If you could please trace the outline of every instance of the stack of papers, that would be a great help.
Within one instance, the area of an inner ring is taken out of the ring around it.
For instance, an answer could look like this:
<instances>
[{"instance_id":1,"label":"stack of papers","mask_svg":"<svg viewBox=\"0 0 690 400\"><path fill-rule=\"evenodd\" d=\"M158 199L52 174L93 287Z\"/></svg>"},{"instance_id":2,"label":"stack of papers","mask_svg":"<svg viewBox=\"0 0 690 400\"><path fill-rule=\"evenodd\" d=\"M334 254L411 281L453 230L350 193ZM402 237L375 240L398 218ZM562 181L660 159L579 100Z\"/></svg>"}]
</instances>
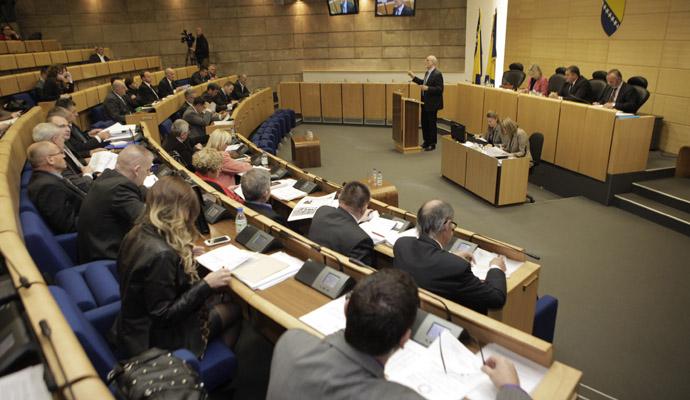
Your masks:
<instances>
[{"instance_id":1,"label":"stack of papers","mask_svg":"<svg viewBox=\"0 0 690 400\"><path fill-rule=\"evenodd\" d=\"M299 190L292 186L297 182L295 179L282 179L274 182L281 182L271 186L271 196L279 200L288 201L294 200L300 198L307 196L307 193Z\"/></svg>"},{"instance_id":2,"label":"stack of papers","mask_svg":"<svg viewBox=\"0 0 690 400\"><path fill-rule=\"evenodd\" d=\"M214 113L216 112L216 103L214 102L208 102L210 103L206 103L206 106L205 111L207 111L213 114Z\"/></svg>"},{"instance_id":3,"label":"stack of papers","mask_svg":"<svg viewBox=\"0 0 690 400\"><path fill-rule=\"evenodd\" d=\"M338 200L335 199L336 191L328 195L319 197L307 196L299 201L290 214L287 220L290 221L294 221L313 218L317 210L321 207L325 206L338 207Z\"/></svg>"},{"instance_id":4,"label":"stack of papers","mask_svg":"<svg viewBox=\"0 0 690 400\"><path fill-rule=\"evenodd\" d=\"M483 150L484 154L488 155L492 157L506 157L511 155L507 152L497 147L493 146L489 147L485 147Z\"/></svg>"},{"instance_id":5,"label":"stack of papers","mask_svg":"<svg viewBox=\"0 0 690 400\"><path fill-rule=\"evenodd\" d=\"M319 332L326 336L334 333L345 328L346 324L346 319L344 311L344 304L345 306L347 296L344 295L334 300L299 318L300 320Z\"/></svg>"},{"instance_id":6,"label":"stack of papers","mask_svg":"<svg viewBox=\"0 0 690 400\"><path fill-rule=\"evenodd\" d=\"M387 245L394 246L398 239L404 237L413 237L418 238L418 234L417 229L413 227L401 233L397 231L390 231L385 237L385 244Z\"/></svg>"},{"instance_id":7,"label":"stack of papers","mask_svg":"<svg viewBox=\"0 0 690 400\"><path fill-rule=\"evenodd\" d=\"M385 242L387 242L387 238L395 242L401 233L397 230L402 227L403 222L395 221L391 219L381 217L377 211L374 211L371 219L359 225L370 237L373 241L375 245Z\"/></svg>"},{"instance_id":8,"label":"stack of papers","mask_svg":"<svg viewBox=\"0 0 690 400\"><path fill-rule=\"evenodd\" d=\"M272 257L257 253L255 253L252 257L233 270L233 275L253 290L257 290L261 287L265 287L276 279L276 276L289 267L288 263Z\"/></svg>"},{"instance_id":9,"label":"stack of papers","mask_svg":"<svg viewBox=\"0 0 690 400\"><path fill-rule=\"evenodd\" d=\"M118 155L115 153L108 151L100 151L92 154L88 166L91 167L95 172L102 173L106 169L114 169L117 161Z\"/></svg>"},{"instance_id":10,"label":"stack of papers","mask_svg":"<svg viewBox=\"0 0 690 400\"><path fill-rule=\"evenodd\" d=\"M203 266L211 271L215 271L224 267L229 270L233 270L243 263L251 258L252 254L251 252L237 248L233 245L225 245L197 257L196 260Z\"/></svg>"},{"instance_id":11,"label":"stack of papers","mask_svg":"<svg viewBox=\"0 0 690 400\"><path fill-rule=\"evenodd\" d=\"M471 268L474 275L484 281L489 270L489 262L499 255L497 253L491 252L478 247L473 253L473 260L471 264ZM513 272L523 265L524 262L505 258L506 273L505 271L506 278L509 278Z\"/></svg>"},{"instance_id":12,"label":"stack of papers","mask_svg":"<svg viewBox=\"0 0 690 400\"><path fill-rule=\"evenodd\" d=\"M136 124L123 125L118 122L103 130L110 134L110 141L127 140L132 140L135 134L136 130Z\"/></svg>"},{"instance_id":13,"label":"stack of papers","mask_svg":"<svg viewBox=\"0 0 690 400\"><path fill-rule=\"evenodd\" d=\"M304 263L299 259L282 252L277 252L270 255L269 258L272 258L281 262L287 264L287 268L277 272L272 275L267 277L257 288L259 290L264 290L280 283L295 275L300 270Z\"/></svg>"}]
</instances>

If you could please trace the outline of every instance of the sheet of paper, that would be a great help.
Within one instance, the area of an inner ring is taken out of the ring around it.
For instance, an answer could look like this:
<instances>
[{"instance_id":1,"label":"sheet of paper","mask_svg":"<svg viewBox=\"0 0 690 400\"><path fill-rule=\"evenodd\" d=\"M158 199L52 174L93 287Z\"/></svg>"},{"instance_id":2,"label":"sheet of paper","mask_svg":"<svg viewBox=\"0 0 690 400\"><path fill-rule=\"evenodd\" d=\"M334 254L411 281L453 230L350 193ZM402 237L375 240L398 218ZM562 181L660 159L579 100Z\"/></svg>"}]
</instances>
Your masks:
<instances>
[{"instance_id":1,"label":"sheet of paper","mask_svg":"<svg viewBox=\"0 0 690 400\"><path fill-rule=\"evenodd\" d=\"M136 125L132 124L128 125L124 125L119 123L116 123L108 127L103 130L106 131L111 135L109 140L114 141L126 139L131 139L134 135L136 131Z\"/></svg>"},{"instance_id":2,"label":"sheet of paper","mask_svg":"<svg viewBox=\"0 0 690 400\"><path fill-rule=\"evenodd\" d=\"M41 363L34 366L28 367L13 373L0 377L0 391L4 400L23 400L27 399L36 400L51 400L52 398L43 379L44 367Z\"/></svg>"},{"instance_id":3,"label":"sheet of paper","mask_svg":"<svg viewBox=\"0 0 690 400\"><path fill-rule=\"evenodd\" d=\"M283 270L278 272L271 276L267 277L266 281L257 287L258 290L264 290L273 286L295 275L300 270L304 263L303 261L284 252L277 252L270 255L269 257L285 263L289 266Z\"/></svg>"},{"instance_id":4,"label":"sheet of paper","mask_svg":"<svg viewBox=\"0 0 690 400\"><path fill-rule=\"evenodd\" d=\"M336 192L323 196L318 197L310 196L306 196L299 201L290 214L287 220L290 221L294 221L306 219L311 219L320 207L327 206L337 207L338 202L335 198Z\"/></svg>"},{"instance_id":5,"label":"sheet of paper","mask_svg":"<svg viewBox=\"0 0 690 400\"><path fill-rule=\"evenodd\" d=\"M389 246L394 246L398 239L404 237L418 237L418 233L416 227L413 227L401 233L395 231L391 231L386 235L385 240L386 244L391 245Z\"/></svg>"},{"instance_id":6,"label":"sheet of paper","mask_svg":"<svg viewBox=\"0 0 690 400\"><path fill-rule=\"evenodd\" d=\"M497 147L491 146L493 147L485 147L483 150L484 153L488 155L494 157L503 156L507 156L510 154L505 151Z\"/></svg>"},{"instance_id":7,"label":"sheet of paper","mask_svg":"<svg viewBox=\"0 0 690 400\"><path fill-rule=\"evenodd\" d=\"M499 255L496 253L485 250L478 247L473 254L473 262L471 263L472 271L478 278L484 280L489 270L489 262ZM525 262L505 258L506 272L506 277L509 278L513 272L517 270Z\"/></svg>"},{"instance_id":8,"label":"sheet of paper","mask_svg":"<svg viewBox=\"0 0 690 400\"><path fill-rule=\"evenodd\" d=\"M152 187L158 180L158 178L156 175L152 174L149 174L145 179L143 183L144 186L148 188Z\"/></svg>"},{"instance_id":9,"label":"sheet of paper","mask_svg":"<svg viewBox=\"0 0 690 400\"><path fill-rule=\"evenodd\" d=\"M299 318L303 322L325 335L329 335L345 328L346 324L346 320L344 312L344 307L346 300L346 296L344 295L334 300L333 300L326 304Z\"/></svg>"},{"instance_id":10,"label":"sheet of paper","mask_svg":"<svg viewBox=\"0 0 690 400\"><path fill-rule=\"evenodd\" d=\"M359 225L361 229L367 233L373 241L375 245L386 241L386 237L391 236L393 233L398 234L400 233L395 229L400 226L397 222L390 219L379 217L377 216Z\"/></svg>"},{"instance_id":11,"label":"sheet of paper","mask_svg":"<svg viewBox=\"0 0 690 400\"><path fill-rule=\"evenodd\" d=\"M214 102L208 102L210 103L206 103L206 107L205 110L211 112L211 113L215 113L216 109L216 103Z\"/></svg>"},{"instance_id":12,"label":"sheet of paper","mask_svg":"<svg viewBox=\"0 0 690 400\"><path fill-rule=\"evenodd\" d=\"M233 274L241 281L254 290L268 283L278 273L289 267L287 263L262 254L254 254L254 256L242 264L237 268L233 270Z\"/></svg>"},{"instance_id":13,"label":"sheet of paper","mask_svg":"<svg viewBox=\"0 0 690 400\"><path fill-rule=\"evenodd\" d=\"M229 244L210 251L200 256L196 257L196 260L203 266L211 271L215 271L223 267L230 270L236 269L239 266L251 258L253 253L238 248L231 244Z\"/></svg>"},{"instance_id":14,"label":"sheet of paper","mask_svg":"<svg viewBox=\"0 0 690 400\"><path fill-rule=\"evenodd\" d=\"M520 386L530 394L536 388L543 379L547 371L547 368L523 357L497 344L492 343L487 345L483 349L483 353L485 358L497 355L510 359L516 368L520 382ZM486 376L482 381L468 396L472 400L492 400L496 399L497 389ZM481 361L481 355L478 353L474 355Z\"/></svg>"},{"instance_id":15,"label":"sheet of paper","mask_svg":"<svg viewBox=\"0 0 690 400\"><path fill-rule=\"evenodd\" d=\"M276 198L280 200L289 201L293 200L307 196L307 193L297 189L291 186L284 186L276 189L272 187L271 190L271 196Z\"/></svg>"},{"instance_id":16,"label":"sheet of paper","mask_svg":"<svg viewBox=\"0 0 690 400\"><path fill-rule=\"evenodd\" d=\"M226 147L225 151L228 152L235 151L239 149L244 144L240 143L235 143L237 144L233 144Z\"/></svg>"},{"instance_id":17,"label":"sheet of paper","mask_svg":"<svg viewBox=\"0 0 690 400\"><path fill-rule=\"evenodd\" d=\"M92 154L88 165L96 172L100 173L107 169L114 169L117 161L118 156L116 153L108 151L100 151Z\"/></svg>"}]
</instances>

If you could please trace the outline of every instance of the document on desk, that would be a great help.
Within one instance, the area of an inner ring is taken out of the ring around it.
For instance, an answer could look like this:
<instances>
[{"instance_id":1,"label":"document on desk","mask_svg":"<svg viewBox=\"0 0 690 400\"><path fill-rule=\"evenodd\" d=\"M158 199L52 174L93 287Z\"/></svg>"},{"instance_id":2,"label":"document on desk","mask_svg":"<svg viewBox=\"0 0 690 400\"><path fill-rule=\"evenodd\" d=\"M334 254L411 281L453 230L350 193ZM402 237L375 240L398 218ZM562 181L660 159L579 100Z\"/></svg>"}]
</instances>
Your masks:
<instances>
[{"instance_id":1,"label":"document on desk","mask_svg":"<svg viewBox=\"0 0 690 400\"><path fill-rule=\"evenodd\" d=\"M266 278L265 282L258 286L256 290L264 290L276 285L293 276L300 270L304 263L303 261L284 252L277 252L270 255L269 257L287 264L288 267Z\"/></svg>"},{"instance_id":2,"label":"document on desk","mask_svg":"<svg viewBox=\"0 0 690 400\"><path fill-rule=\"evenodd\" d=\"M284 180L280 180L281 183L275 186L271 185L271 196L284 201L289 201L293 200L307 196L307 193L297 189L292 186L297 182L293 179L286 179Z\"/></svg>"},{"instance_id":3,"label":"document on desk","mask_svg":"<svg viewBox=\"0 0 690 400\"><path fill-rule=\"evenodd\" d=\"M95 172L102 173L106 169L114 169L117 161L118 156L116 153L108 151L99 151L92 154L88 166L91 167Z\"/></svg>"},{"instance_id":4,"label":"document on desk","mask_svg":"<svg viewBox=\"0 0 690 400\"><path fill-rule=\"evenodd\" d=\"M394 246L398 239L404 237L413 237L417 238L418 234L417 229L413 227L401 233L396 231L391 231L386 235L385 240L385 244L392 246Z\"/></svg>"},{"instance_id":5,"label":"document on desk","mask_svg":"<svg viewBox=\"0 0 690 400\"><path fill-rule=\"evenodd\" d=\"M224 267L229 270L233 270L251 258L253 253L238 248L231 244L220 247L196 257L197 262L209 270L214 271L218 270Z\"/></svg>"},{"instance_id":6,"label":"document on desk","mask_svg":"<svg viewBox=\"0 0 690 400\"><path fill-rule=\"evenodd\" d=\"M327 336L345 328L346 324L346 320L344 312L344 307L346 300L346 295L343 296L331 301L311 312L302 316L299 319L317 331Z\"/></svg>"},{"instance_id":7,"label":"document on desk","mask_svg":"<svg viewBox=\"0 0 690 400\"><path fill-rule=\"evenodd\" d=\"M471 352L445 329L434 342L427 348L411 340L406 343L404 348L395 353L386 364L385 373L387 379L399 383L412 389L424 397L431 400L457 400L462 399L482 382L481 360L477 360Z\"/></svg>"},{"instance_id":8,"label":"document on desk","mask_svg":"<svg viewBox=\"0 0 690 400\"><path fill-rule=\"evenodd\" d=\"M289 222L294 221L307 219L311 219L319 208L325 206L338 207L338 201L335 197L337 192L332 193L324 196L317 197L311 196L307 196L301 199L294 208L287 219Z\"/></svg>"},{"instance_id":9,"label":"document on desk","mask_svg":"<svg viewBox=\"0 0 690 400\"><path fill-rule=\"evenodd\" d=\"M508 359L512 361L516 368L520 382L520 386L527 392L531 394L543 379L548 369L497 344L492 343L483 347L483 353L485 358L498 355ZM467 397L472 400L494 400L497 394L497 390L488 377L485 376L482 381ZM478 361L481 362L481 354L476 354Z\"/></svg>"},{"instance_id":10,"label":"document on desk","mask_svg":"<svg viewBox=\"0 0 690 400\"><path fill-rule=\"evenodd\" d=\"M110 138L109 140L113 141L131 139L134 135L136 131L136 124L124 125L118 122L102 130L110 133Z\"/></svg>"},{"instance_id":11,"label":"document on desk","mask_svg":"<svg viewBox=\"0 0 690 400\"><path fill-rule=\"evenodd\" d=\"M44 372L44 367L42 363L37 365L28 367L13 373L4 376L0 378L0 391L4 400L23 400L27 399L36 400L51 400L52 396L48 390L43 378Z\"/></svg>"},{"instance_id":12,"label":"document on desk","mask_svg":"<svg viewBox=\"0 0 690 400\"><path fill-rule=\"evenodd\" d=\"M485 280L488 272L490 263L494 258L499 256L497 253L491 252L478 247L473 254L473 260L471 264L472 271L480 280ZM506 272L506 278L509 278L514 271L524 264L524 262L505 258Z\"/></svg>"},{"instance_id":13,"label":"document on desk","mask_svg":"<svg viewBox=\"0 0 690 400\"><path fill-rule=\"evenodd\" d=\"M361 229L367 233L373 241L375 245L385 242L387 237L390 237L394 235L398 235L401 233L397 230L402 226L403 222L393 221L395 220L380 217L377 211L374 211L375 215L369 220L359 225Z\"/></svg>"},{"instance_id":14,"label":"document on desk","mask_svg":"<svg viewBox=\"0 0 690 400\"><path fill-rule=\"evenodd\" d=\"M288 263L266 255L256 253L252 253L253 255L250 259L244 262L233 270L233 275L253 290L257 290L260 286L261 288L272 281L278 273L282 272L289 267Z\"/></svg>"},{"instance_id":15,"label":"document on desk","mask_svg":"<svg viewBox=\"0 0 690 400\"><path fill-rule=\"evenodd\" d=\"M216 103L214 102L209 102L207 103L206 104L205 111L207 111L211 113L215 113L216 111Z\"/></svg>"}]
</instances>

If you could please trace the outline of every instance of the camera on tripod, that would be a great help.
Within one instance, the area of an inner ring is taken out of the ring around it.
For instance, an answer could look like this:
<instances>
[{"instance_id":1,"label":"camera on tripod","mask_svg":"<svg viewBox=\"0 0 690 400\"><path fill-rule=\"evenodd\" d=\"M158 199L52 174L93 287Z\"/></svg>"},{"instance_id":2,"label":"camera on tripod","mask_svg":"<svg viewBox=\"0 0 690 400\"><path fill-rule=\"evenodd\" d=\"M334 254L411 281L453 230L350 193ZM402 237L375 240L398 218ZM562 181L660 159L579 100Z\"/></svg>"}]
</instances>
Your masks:
<instances>
[{"instance_id":1,"label":"camera on tripod","mask_svg":"<svg viewBox=\"0 0 690 400\"><path fill-rule=\"evenodd\" d=\"M186 43L188 48L192 47L195 40L195 39L192 33L188 33L186 29L181 33L180 43Z\"/></svg>"}]
</instances>

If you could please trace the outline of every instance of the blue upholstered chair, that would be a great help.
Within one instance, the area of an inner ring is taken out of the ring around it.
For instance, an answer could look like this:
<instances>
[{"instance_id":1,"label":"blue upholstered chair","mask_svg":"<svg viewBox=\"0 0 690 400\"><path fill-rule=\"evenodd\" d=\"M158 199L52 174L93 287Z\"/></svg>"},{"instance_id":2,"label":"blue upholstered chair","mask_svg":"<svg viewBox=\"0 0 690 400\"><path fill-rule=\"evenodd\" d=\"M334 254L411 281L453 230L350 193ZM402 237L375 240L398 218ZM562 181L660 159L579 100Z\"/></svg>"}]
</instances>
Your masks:
<instances>
[{"instance_id":1,"label":"blue upholstered chair","mask_svg":"<svg viewBox=\"0 0 690 400\"><path fill-rule=\"evenodd\" d=\"M173 121L169 118L163 121L159 126L159 128L161 143L165 143L165 142L171 134L172 124L173 126Z\"/></svg>"},{"instance_id":2,"label":"blue upholstered chair","mask_svg":"<svg viewBox=\"0 0 690 400\"><path fill-rule=\"evenodd\" d=\"M552 343L554 338L555 328L558 306L558 299L549 295L545 295L538 298L536 303L535 316L533 327L533 335L541 339Z\"/></svg>"}]
</instances>

